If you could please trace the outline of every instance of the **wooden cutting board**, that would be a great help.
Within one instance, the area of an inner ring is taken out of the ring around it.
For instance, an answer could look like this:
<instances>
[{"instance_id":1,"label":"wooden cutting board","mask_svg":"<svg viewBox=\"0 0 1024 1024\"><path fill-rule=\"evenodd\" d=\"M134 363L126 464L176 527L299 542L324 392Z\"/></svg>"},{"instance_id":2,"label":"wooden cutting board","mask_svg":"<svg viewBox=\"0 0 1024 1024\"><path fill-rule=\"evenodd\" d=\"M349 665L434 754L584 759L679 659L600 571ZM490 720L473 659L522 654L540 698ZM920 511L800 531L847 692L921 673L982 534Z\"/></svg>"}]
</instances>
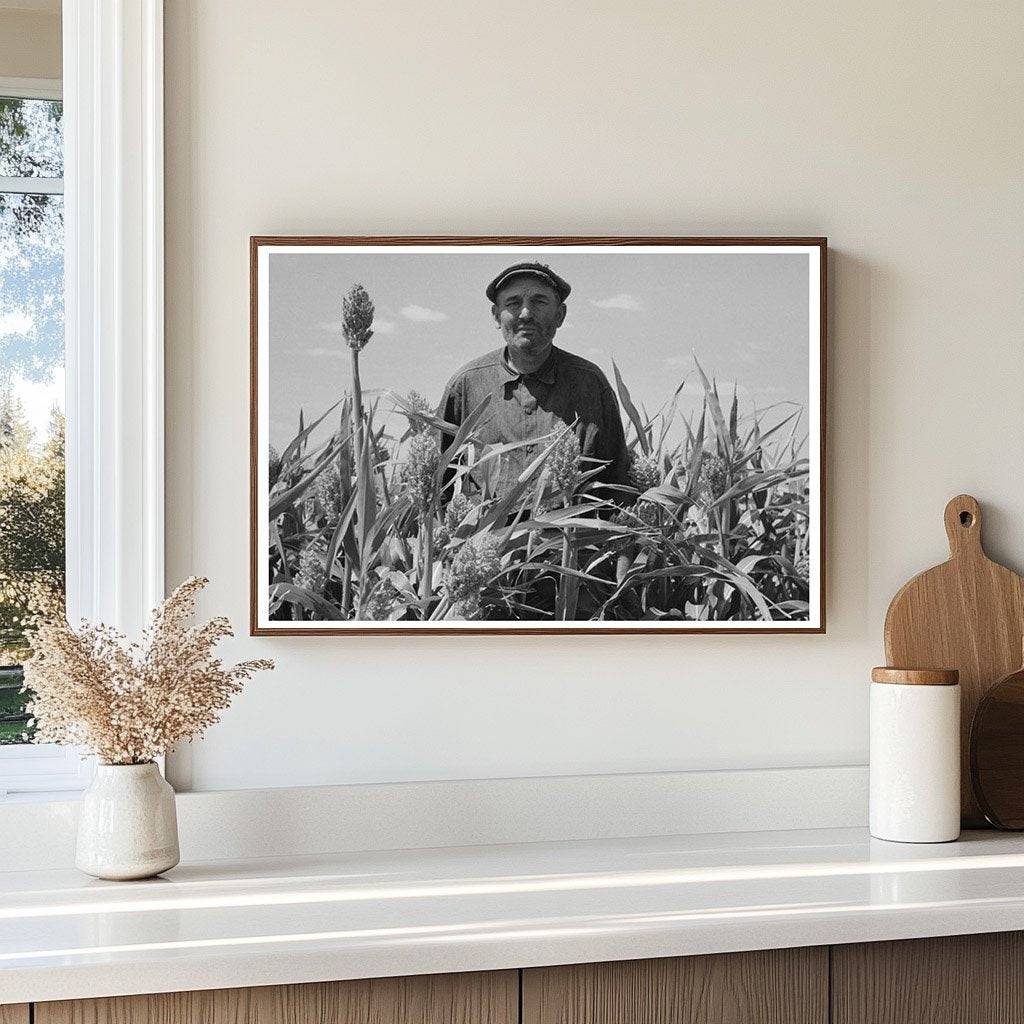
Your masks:
<instances>
[{"instance_id":1,"label":"wooden cutting board","mask_svg":"<svg viewBox=\"0 0 1024 1024\"><path fill-rule=\"evenodd\" d=\"M986 822L972 791L969 752L970 729L978 703L991 685L1020 667L1021 643L1024 632L1024 578L987 558L982 547L982 513L977 500L968 495L958 495L947 504L944 515L951 559L922 573L906 583L891 601L885 620L885 652L888 665L901 668L958 668L962 693L961 745L961 814L964 827L984 827Z\"/></svg>"}]
</instances>

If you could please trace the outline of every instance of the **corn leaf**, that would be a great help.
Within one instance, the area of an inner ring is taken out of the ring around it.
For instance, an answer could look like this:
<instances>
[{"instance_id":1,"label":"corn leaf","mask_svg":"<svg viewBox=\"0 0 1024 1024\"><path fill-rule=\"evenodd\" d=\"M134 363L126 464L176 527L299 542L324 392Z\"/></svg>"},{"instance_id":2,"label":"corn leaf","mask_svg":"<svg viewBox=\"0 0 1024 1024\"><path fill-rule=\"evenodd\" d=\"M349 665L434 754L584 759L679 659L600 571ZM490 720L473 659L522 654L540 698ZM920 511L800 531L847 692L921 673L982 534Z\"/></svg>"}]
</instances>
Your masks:
<instances>
[{"instance_id":1,"label":"corn leaf","mask_svg":"<svg viewBox=\"0 0 1024 1024\"><path fill-rule=\"evenodd\" d=\"M270 503L269 516L271 522L285 512L301 499L319 476L331 463L336 452L332 447L311 470L304 476L300 482L279 495Z\"/></svg>"},{"instance_id":2,"label":"corn leaf","mask_svg":"<svg viewBox=\"0 0 1024 1024\"><path fill-rule=\"evenodd\" d=\"M696 365L705 391L705 395L722 453L726 458L731 458L732 446L729 432L717 393L717 388L710 383L699 362L694 354L694 361Z\"/></svg>"},{"instance_id":3,"label":"corn leaf","mask_svg":"<svg viewBox=\"0 0 1024 1024\"><path fill-rule=\"evenodd\" d=\"M631 398L630 393L623 380L617 365L613 359L612 364L620 401L636 432L638 442L645 455L650 455L650 442L642 419Z\"/></svg>"},{"instance_id":4,"label":"corn leaf","mask_svg":"<svg viewBox=\"0 0 1024 1024\"><path fill-rule=\"evenodd\" d=\"M312 424L307 428L303 426L303 414L300 408L300 425L298 434L285 449L281 456L282 467L288 464L292 457L306 441L308 437L341 402L340 399Z\"/></svg>"},{"instance_id":5,"label":"corn leaf","mask_svg":"<svg viewBox=\"0 0 1024 1024\"><path fill-rule=\"evenodd\" d=\"M271 586L269 596L271 602L296 604L312 613L317 620L335 621L343 618L340 608L311 591L295 584L287 584L279 583Z\"/></svg>"}]
</instances>

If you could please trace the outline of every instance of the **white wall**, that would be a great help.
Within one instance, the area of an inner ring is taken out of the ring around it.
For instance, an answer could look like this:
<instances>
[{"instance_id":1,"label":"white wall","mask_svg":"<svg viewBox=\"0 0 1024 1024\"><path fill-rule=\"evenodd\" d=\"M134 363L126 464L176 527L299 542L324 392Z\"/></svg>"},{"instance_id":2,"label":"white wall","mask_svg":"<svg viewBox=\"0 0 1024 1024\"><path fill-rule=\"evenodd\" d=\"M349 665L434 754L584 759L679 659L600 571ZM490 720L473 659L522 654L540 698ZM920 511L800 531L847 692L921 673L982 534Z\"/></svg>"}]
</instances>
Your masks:
<instances>
[{"instance_id":1,"label":"white wall","mask_svg":"<svg viewBox=\"0 0 1024 1024\"><path fill-rule=\"evenodd\" d=\"M197 789L536 774L860 763L866 759L866 680L881 656L881 626L889 596L912 573L946 556L942 509L949 496L967 490L982 499L991 555L1024 568L1024 302L1020 299L1024 248L1024 5L960 2L598 2L390 1L167 0L168 583L198 571L214 579L204 611L226 611L244 634L247 620L247 237L254 233L827 234L832 245L829 440L829 627L824 637L249 639L236 640L229 654L276 657L278 672L255 682L191 756Z\"/></svg>"}]
</instances>

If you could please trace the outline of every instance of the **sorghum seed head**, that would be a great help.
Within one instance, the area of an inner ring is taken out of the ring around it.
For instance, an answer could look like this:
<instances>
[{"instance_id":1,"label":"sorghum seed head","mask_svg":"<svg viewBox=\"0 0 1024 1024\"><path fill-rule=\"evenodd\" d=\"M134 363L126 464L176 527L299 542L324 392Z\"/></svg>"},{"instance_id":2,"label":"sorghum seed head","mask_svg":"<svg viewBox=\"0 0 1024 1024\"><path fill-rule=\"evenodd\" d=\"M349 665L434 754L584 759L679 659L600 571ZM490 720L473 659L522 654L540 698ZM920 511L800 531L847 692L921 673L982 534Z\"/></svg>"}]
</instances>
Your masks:
<instances>
[{"instance_id":1,"label":"sorghum seed head","mask_svg":"<svg viewBox=\"0 0 1024 1024\"><path fill-rule=\"evenodd\" d=\"M479 611L481 591L500 570L501 562L497 541L489 535L482 538L472 538L462 545L446 572L445 584L446 592L454 607L465 613Z\"/></svg>"},{"instance_id":2,"label":"sorghum seed head","mask_svg":"<svg viewBox=\"0 0 1024 1024\"><path fill-rule=\"evenodd\" d=\"M579 485L581 473L581 450L579 441L574 431L569 430L564 433L548 456L546 471L555 488L565 495L571 495Z\"/></svg>"},{"instance_id":3,"label":"sorghum seed head","mask_svg":"<svg viewBox=\"0 0 1024 1024\"><path fill-rule=\"evenodd\" d=\"M657 524L657 517L658 507L656 503L639 499L631 508L622 509L613 516L611 520L615 524L625 526L631 529L636 529L640 526L652 526Z\"/></svg>"},{"instance_id":4,"label":"sorghum seed head","mask_svg":"<svg viewBox=\"0 0 1024 1024\"><path fill-rule=\"evenodd\" d=\"M389 618L400 595L399 591L390 580L384 580L375 587L365 606L366 617L375 621L385 621Z\"/></svg>"},{"instance_id":5,"label":"sorghum seed head","mask_svg":"<svg viewBox=\"0 0 1024 1024\"><path fill-rule=\"evenodd\" d=\"M319 538L308 544L301 552L299 558L299 567L295 576L295 581L299 586L317 593L322 593L327 582L326 557L326 544Z\"/></svg>"},{"instance_id":6,"label":"sorghum seed head","mask_svg":"<svg viewBox=\"0 0 1024 1024\"><path fill-rule=\"evenodd\" d=\"M414 507L422 514L430 508L434 500L436 474L440 464L441 453L438 441L433 432L425 432L414 434L409 443L407 460L402 473L402 478L411 495Z\"/></svg>"},{"instance_id":7,"label":"sorghum seed head","mask_svg":"<svg viewBox=\"0 0 1024 1024\"><path fill-rule=\"evenodd\" d=\"M659 485L662 481L662 475L656 457L635 453L631 461L628 472L629 481L641 494L650 489Z\"/></svg>"},{"instance_id":8,"label":"sorghum seed head","mask_svg":"<svg viewBox=\"0 0 1024 1024\"><path fill-rule=\"evenodd\" d=\"M469 513L475 506L463 493L457 492L452 498L445 511L444 522L445 529L450 536L454 535Z\"/></svg>"},{"instance_id":9,"label":"sorghum seed head","mask_svg":"<svg viewBox=\"0 0 1024 1024\"><path fill-rule=\"evenodd\" d=\"M332 465L319 474L314 484L314 491L327 519L327 525L332 528L336 526L341 512L341 482L340 473L336 465Z\"/></svg>"},{"instance_id":10,"label":"sorghum seed head","mask_svg":"<svg viewBox=\"0 0 1024 1024\"><path fill-rule=\"evenodd\" d=\"M364 287L356 283L343 299L342 306L342 332L348 346L356 351L360 351L369 341L373 334L372 327L375 312L373 303Z\"/></svg>"},{"instance_id":11,"label":"sorghum seed head","mask_svg":"<svg viewBox=\"0 0 1024 1024\"><path fill-rule=\"evenodd\" d=\"M433 415L433 410L425 398L417 390L411 390L406 396L406 401L410 408L410 412L425 415ZM415 433L420 433L430 428L425 421L407 413L411 431Z\"/></svg>"},{"instance_id":12,"label":"sorghum seed head","mask_svg":"<svg viewBox=\"0 0 1024 1024\"><path fill-rule=\"evenodd\" d=\"M702 459L698 482L698 494L702 503L706 506L712 505L728 488L728 463L717 453L705 452Z\"/></svg>"}]
</instances>

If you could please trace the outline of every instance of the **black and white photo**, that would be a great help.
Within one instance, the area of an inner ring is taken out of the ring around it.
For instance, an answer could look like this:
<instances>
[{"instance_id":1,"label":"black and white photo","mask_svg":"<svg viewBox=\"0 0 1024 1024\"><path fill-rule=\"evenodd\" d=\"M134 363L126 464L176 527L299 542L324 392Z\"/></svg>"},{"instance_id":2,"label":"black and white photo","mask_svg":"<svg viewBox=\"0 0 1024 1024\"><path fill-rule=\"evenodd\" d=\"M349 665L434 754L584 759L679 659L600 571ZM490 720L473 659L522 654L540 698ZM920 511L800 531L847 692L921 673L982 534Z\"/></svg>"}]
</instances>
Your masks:
<instances>
[{"instance_id":1,"label":"black and white photo","mask_svg":"<svg viewBox=\"0 0 1024 1024\"><path fill-rule=\"evenodd\" d=\"M252 239L252 355L252 625L254 633L399 632L823 631L824 243L823 239Z\"/></svg>"}]
</instances>

